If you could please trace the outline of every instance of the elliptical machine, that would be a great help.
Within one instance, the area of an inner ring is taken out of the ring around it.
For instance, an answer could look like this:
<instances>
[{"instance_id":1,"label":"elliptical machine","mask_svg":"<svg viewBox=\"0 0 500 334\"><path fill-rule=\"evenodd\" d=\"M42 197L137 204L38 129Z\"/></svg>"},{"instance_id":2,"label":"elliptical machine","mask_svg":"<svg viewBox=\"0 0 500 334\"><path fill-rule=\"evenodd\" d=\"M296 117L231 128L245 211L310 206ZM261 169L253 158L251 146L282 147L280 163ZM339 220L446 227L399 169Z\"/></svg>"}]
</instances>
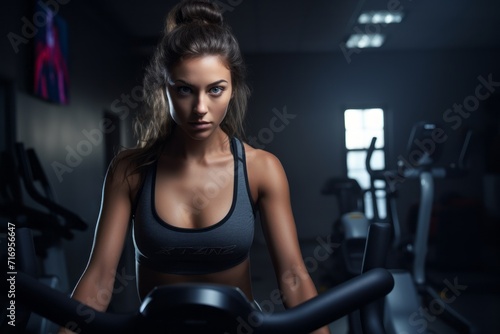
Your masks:
<instances>
[{"instance_id":1,"label":"elliptical machine","mask_svg":"<svg viewBox=\"0 0 500 334\"><path fill-rule=\"evenodd\" d=\"M354 179L348 178L330 178L325 184L321 192L324 196L336 196L339 216L333 224L332 233L332 241L335 245L339 245L338 250L332 254L332 278L334 284L338 284L356 276L361 273L362 264L370 222L364 214L364 204L363 199L364 193L358 182Z\"/></svg>"},{"instance_id":2,"label":"elliptical machine","mask_svg":"<svg viewBox=\"0 0 500 334\"><path fill-rule=\"evenodd\" d=\"M391 291L393 284L392 275L385 269L377 268L380 261L384 256L386 238L388 229L381 226L372 226L362 274L294 308L272 314L256 310L239 289L215 284L180 284L155 288L146 298L138 311L132 314L112 314L97 311L70 298L66 295L39 282L32 277L34 251L29 228L20 228L11 230L9 235L15 235L18 255L18 266L9 279L15 281L16 293L14 319L21 319L13 323L21 333L26 321L32 311L59 324L79 333L90 333L94 334L116 332L128 334L143 333L162 333L177 334L206 333L211 334L234 333L278 333L303 334L308 333L360 308L362 325L366 333L381 333L376 328L381 328L382 320L372 307L375 302ZM2 278L1 285L11 281Z\"/></svg>"},{"instance_id":3,"label":"elliptical machine","mask_svg":"<svg viewBox=\"0 0 500 334\"><path fill-rule=\"evenodd\" d=\"M388 333L427 333L429 325L428 315L424 312L432 305L438 303L440 308L438 318L460 333L477 333L475 326L450 306L446 296L439 294L434 288L427 284L425 270L432 208L434 200L434 182L435 178L455 177L463 175L465 170L465 160L472 133L467 133L459 153L458 162L446 167L439 167L435 165L443 151L442 144L447 140L444 131L436 123L418 122L412 129L407 147L408 159L399 161L397 171L371 169L367 159L367 169L372 180L384 180L387 184L387 192L392 193L398 190L398 185L408 179L418 179L420 186L420 202L415 235L412 242L407 244L405 250L411 254L411 271L402 269L402 264L396 265L396 269L390 270L395 280L395 286L392 292L386 296L384 308L385 318L385 327ZM402 243L401 230L394 205L390 201L394 234L393 245L397 253ZM394 196L390 195L393 201Z\"/></svg>"},{"instance_id":4,"label":"elliptical machine","mask_svg":"<svg viewBox=\"0 0 500 334\"><path fill-rule=\"evenodd\" d=\"M427 333L429 322L422 313L429 304L441 301L442 310L438 317L461 333L477 333L477 329L464 317L450 307L449 303L443 302L443 297L426 283L425 265L427 252L427 246L434 191L434 179L462 175L465 168L464 162L472 133L466 135L457 163L448 168L436 167L435 163L443 151L439 143L442 139L442 130L435 123L419 122L412 129L407 148L411 163L400 161L398 170L372 170L371 160L377 138L373 138L367 151L366 168L370 175L370 190L375 222L380 219L377 209L375 181L380 180L386 182L386 191L388 195L389 215L384 221L390 224L392 231L392 255L398 252L403 239L395 204L398 185L407 179L416 178L420 180L420 203L416 233L413 241L406 246L411 255L412 266L410 271L403 269L401 265L391 266L391 272L395 281L394 289L385 298L383 305L378 305L378 312L383 314L385 332L392 334L416 334ZM341 231L340 250L334 257L334 268L342 272L334 274L343 278L358 274L362 270L357 259L364 250L363 236L369 230L360 230L356 238L351 238L351 233L344 233L351 228L347 221L337 221L344 229L335 228L334 231ZM363 333L358 324L359 315L355 312L349 315L350 333ZM432 143L427 150L423 150L423 143ZM354 225L352 230L357 230L360 225ZM362 213L355 211L355 215L361 217ZM387 266L388 262L384 261L381 266ZM348 217L348 213L343 213L342 217ZM337 195L343 194L337 191Z\"/></svg>"}]
</instances>

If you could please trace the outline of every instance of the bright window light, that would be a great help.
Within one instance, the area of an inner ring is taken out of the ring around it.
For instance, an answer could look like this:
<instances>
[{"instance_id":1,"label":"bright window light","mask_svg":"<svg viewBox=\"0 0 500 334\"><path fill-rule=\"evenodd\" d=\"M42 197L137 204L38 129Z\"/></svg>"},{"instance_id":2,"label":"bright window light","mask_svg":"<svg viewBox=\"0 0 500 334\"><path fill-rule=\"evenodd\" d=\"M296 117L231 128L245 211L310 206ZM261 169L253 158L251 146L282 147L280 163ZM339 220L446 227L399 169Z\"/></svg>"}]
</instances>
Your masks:
<instances>
[{"instance_id":1,"label":"bright window light","mask_svg":"<svg viewBox=\"0 0 500 334\"><path fill-rule=\"evenodd\" d=\"M385 165L384 120L384 110L380 108L368 108L364 109L345 109L344 114L345 140L347 176L358 181L363 190L371 188L370 181L370 177L366 169L366 162L367 150L373 137L377 137L376 145L371 160L371 165L375 170L384 169ZM386 206L385 181L377 180L375 184L376 191L375 192L377 209L380 218L387 217ZM374 208L371 199L371 192L365 193L365 213L369 219L374 216Z\"/></svg>"},{"instance_id":2,"label":"bright window light","mask_svg":"<svg viewBox=\"0 0 500 334\"><path fill-rule=\"evenodd\" d=\"M400 23L403 18L403 13L399 11L370 11L361 13L358 19L358 24L385 24Z\"/></svg>"},{"instance_id":3,"label":"bright window light","mask_svg":"<svg viewBox=\"0 0 500 334\"><path fill-rule=\"evenodd\" d=\"M347 48L368 48L381 47L385 39L385 36L381 34L352 34L346 43Z\"/></svg>"},{"instance_id":4,"label":"bright window light","mask_svg":"<svg viewBox=\"0 0 500 334\"><path fill-rule=\"evenodd\" d=\"M367 149L373 137L377 137L376 148L384 148L384 111L380 108L370 108L368 109L347 109L344 113L344 119L346 147L348 150L359 149Z\"/></svg>"}]
</instances>

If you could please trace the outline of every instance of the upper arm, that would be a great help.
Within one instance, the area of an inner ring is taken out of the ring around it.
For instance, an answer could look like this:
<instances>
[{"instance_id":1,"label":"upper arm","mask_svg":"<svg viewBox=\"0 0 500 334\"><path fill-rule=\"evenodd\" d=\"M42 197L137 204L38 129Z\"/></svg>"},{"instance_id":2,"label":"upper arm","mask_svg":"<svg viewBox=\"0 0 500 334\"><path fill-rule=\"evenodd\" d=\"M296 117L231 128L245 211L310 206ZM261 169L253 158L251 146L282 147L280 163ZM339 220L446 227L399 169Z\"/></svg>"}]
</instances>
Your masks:
<instances>
[{"instance_id":1,"label":"upper arm","mask_svg":"<svg viewBox=\"0 0 500 334\"><path fill-rule=\"evenodd\" d=\"M302 271L304 267L291 206L288 181L284 170L279 160L273 155L262 150L257 164L258 202L261 218L262 225L270 253L280 285L286 282L287 276L291 273Z\"/></svg>"},{"instance_id":2,"label":"upper arm","mask_svg":"<svg viewBox=\"0 0 500 334\"><path fill-rule=\"evenodd\" d=\"M109 168L106 176L102 193L101 207L94 237L91 255L85 270L73 292L72 297L100 311L105 311L111 299L117 266L120 258L127 233L131 214L131 186L130 177L125 177L127 159L119 155L118 159L114 158L117 164L114 168Z\"/></svg>"},{"instance_id":3,"label":"upper arm","mask_svg":"<svg viewBox=\"0 0 500 334\"><path fill-rule=\"evenodd\" d=\"M95 232L91 255L86 271L97 271L98 275L103 275L114 274L120 258L127 233L132 210L130 177L125 177L125 167L126 159L119 159L115 168L109 168L105 180L102 193L101 206Z\"/></svg>"}]
</instances>

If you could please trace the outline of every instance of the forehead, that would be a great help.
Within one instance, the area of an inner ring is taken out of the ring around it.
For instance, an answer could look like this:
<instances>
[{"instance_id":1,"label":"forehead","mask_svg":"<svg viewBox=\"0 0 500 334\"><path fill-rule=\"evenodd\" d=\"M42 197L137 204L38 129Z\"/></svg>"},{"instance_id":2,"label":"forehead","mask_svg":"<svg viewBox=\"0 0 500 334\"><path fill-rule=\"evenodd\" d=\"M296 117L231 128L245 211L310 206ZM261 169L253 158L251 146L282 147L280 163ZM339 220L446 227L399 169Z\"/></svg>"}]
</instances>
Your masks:
<instances>
[{"instance_id":1,"label":"forehead","mask_svg":"<svg viewBox=\"0 0 500 334\"><path fill-rule=\"evenodd\" d=\"M184 58L171 69L170 74L170 80L174 81L177 80L183 80L192 83L202 84L214 82L220 80L225 80L229 82L231 77L231 74L225 63L220 56L214 55L205 56L190 58Z\"/></svg>"}]
</instances>

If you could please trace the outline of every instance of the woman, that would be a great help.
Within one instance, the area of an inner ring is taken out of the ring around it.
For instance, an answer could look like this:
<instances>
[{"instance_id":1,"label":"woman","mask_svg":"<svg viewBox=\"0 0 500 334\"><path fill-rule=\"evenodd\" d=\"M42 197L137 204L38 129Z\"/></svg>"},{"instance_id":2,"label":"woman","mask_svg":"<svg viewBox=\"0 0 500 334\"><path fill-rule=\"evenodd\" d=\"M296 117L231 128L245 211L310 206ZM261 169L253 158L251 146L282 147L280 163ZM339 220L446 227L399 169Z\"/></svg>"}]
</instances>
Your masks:
<instances>
[{"instance_id":1,"label":"woman","mask_svg":"<svg viewBox=\"0 0 500 334\"><path fill-rule=\"evenodd\" d=\"M139 138L138 147L120 153L109 169L104 186L102 205L89 264L73 293L74 298L98 310L106 310L109 300L103 300L102 295L111 296L116 271L131 216L133 223L133 234L136 250L138 291L141 299L156 286L184 282L218 283L240 288L249 299L253 301L248 253L253 239L254 214L258 209L276 272L285 307L293 307L318 294L302 260L291 209L287 179L279 160L270 153L253 148L242 141L242 125L249 91L244 81L244 66L238 44L229 29L223 22L220 10L208 0L186 0L177 5L168 15L165 34L147 71L144 84L145 96L145 113L137 119L136 128ZM328 328L322 328L317 333L329 333Z\"/></svg>"}]
</instances>

